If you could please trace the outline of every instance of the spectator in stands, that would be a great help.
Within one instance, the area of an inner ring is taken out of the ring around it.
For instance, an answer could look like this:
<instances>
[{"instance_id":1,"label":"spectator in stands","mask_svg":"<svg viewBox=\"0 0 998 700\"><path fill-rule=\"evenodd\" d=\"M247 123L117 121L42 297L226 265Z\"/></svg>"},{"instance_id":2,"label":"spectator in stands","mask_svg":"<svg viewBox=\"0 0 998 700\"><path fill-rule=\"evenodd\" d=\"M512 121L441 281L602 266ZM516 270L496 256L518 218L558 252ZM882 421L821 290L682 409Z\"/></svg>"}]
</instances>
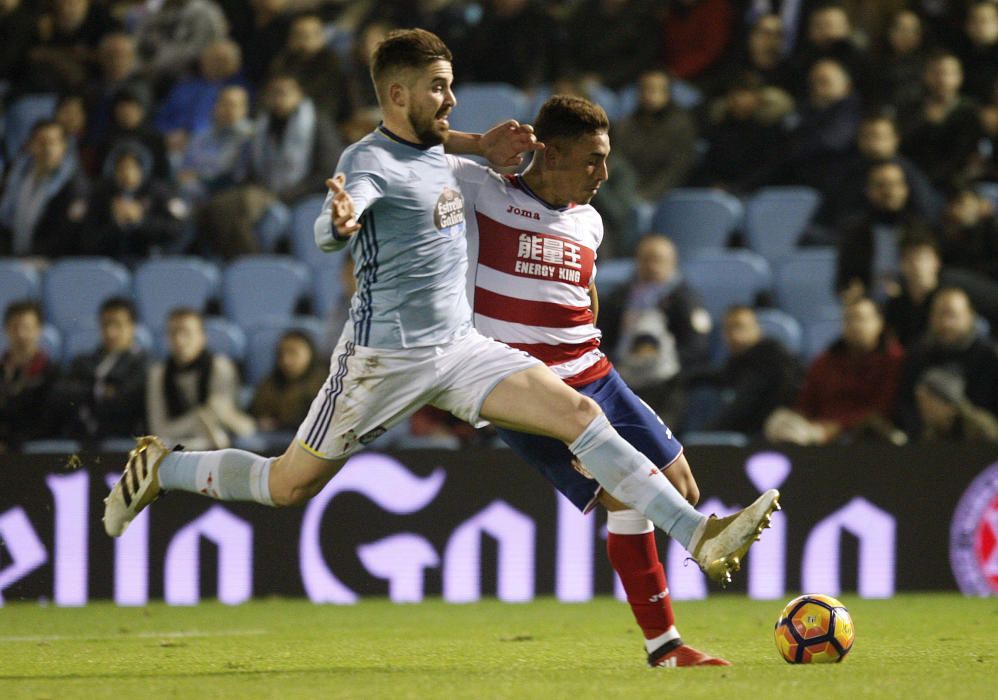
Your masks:
<instances>
[{"instance_id":1,"label":"spectator in stands","mask_svg":"<svg viewBox=\"0 0 998 700\"><path fill-rule=\"evenodd\" d=\"M277 75L268 80L264 101L264 108L256 120L251 146L250 177L247 183L214 196L202 210L200 229L211 237L210 246L225 258L259 251L258 235L263 238L280 238L291 219L287 208L303 197L325 191L325 179L335 168L342 147L331 120L316 109L293 76ZM268 234L258 230L262 226L273 226L274 230Z\"/></svg>"},{"instance_id":2,"label":"spectator in stands","mask_svg":"<svg viewBox=\"0 0 998 700\"><path fill-rule=\"evenodd\" d=\"M851 84L864 93L871 73L868 55L854 42L852 22L844 7L839 3L827 2L813 9L807 20L807 35L805 43L800 47L794 62L796 77L795 95L800 97L813 92L812 69L822 61L833 61L843 69Z\"/></svg>"},{"instance_id":3,"label":"spectator in stands","mask_svg":"<svg viewBox=\"0 0 998 700\"><path fill-rule=\"evenodd\" d=\"M748 194L767 182L773 177L784 139L783 129L766 116L763 103L763 86L757 74L746 72L731 82L725 97L716 102L705 135L708 146L694 180L695 184L723 189L738 195Z\"/></svg>"},{"instance_id":4,"label":"spectator in stands","mask_svg":"<svg viewBox=\"0 0 998 700\"><path fill-rule=\"evenodd\" d=\"M900 138L894 118L884 110L866 115L860 123L855 148L844 157L842 163L835 166L835 174L830 179L830 189L824 193L824 199L817 219L822 225L839 226L851 215L863 208L865 201L864 189L870 169L877 164L893 162L902 168L908 187L912 211L931 223L939 220L943 207L943 198L935 189L923 171L907 157L899 153Z\"/></svg>"},{"instance_id":5,"label":"spectator in stands","mask_svg":"<svg viewBox=\"0 0 998 700\"><path fill-rule=\"evenodd\" d=\"M326 44L324 24L319 14L309 13L298 16L292 21L286 47L274 58L270 68L270 74L286 74L294 76L318 110L338 124L347 121L352 111L349 93L346 89L346 79L336 52Z\"/></svg>"},{"instance_id":6,"label":"spectator in stands","mask_svg":"<svg viewBox=\"0 0 998 700\"><path fill-rule=\"evenodd\" d=\"M168 152L179 160L191 136L210 127L213 108L222 90L229 85L248 87L241 73L242 57L239 45L227 38L210 42L203 50L199 58L199 71L197 75L184 78L173 85L157 111L153 122L156 128L165 135Z\"/></svg>"},{"instance_id":7,"label":"spectator in stands","mask_svg":"<svg viewBox=\"0 0 998 700\"><path fill-rule=\"evenodd\" d=\"M902 135L902 151L922 168L935 187L942 187L965 174L981 133L976 105L969 99L960 95L964 73L958 58L951 53L941 52L932 55L928 60L923 78L926 93L922 102L903 106L899 111L899 123Z\"/></svg>"},{"instance_id":8,"label":"spectator in stands","mask_svg":"<svg viewBox=\"0 0 998 700\"><path fill-rule=\"evenodd\" d=\"M227 32L225 17L215 2L208 0L164 0L158 11L146 14L136 30L136 44L146 74L153 83L157 95L164 94L166 88L191 71L205 47L214 41L223 39Z\"/></svg>"},{"instance_id":9,"label":"spectator in stands","mask_svg":"<svg viewBox=\"0 0 998 700\"><path fill-rule=\"evenodd\" d=\"M928 53L926 45L925 29L921 18L917 13L909 9L902 9L892 16L881 48L876 56L875 67L875 98L879 104L899 105L910 104L919 100L922 88L922 78Z\"/></svg>"},{"instance_id":10,"label":"spectator in stands","mask_svg":"<svg viewBox=\"0 0 998 700\"><path fill-rule=\"evenodd\" d=\"M110 167L108 160L109 154L122 144L127 143L132 144L146 152L146 156L152 163L154 176L167 180L171 179L171 169L164 138L149 122L149 114L151 95L146 87L137 83L133 83L119 91L112 100L112 123L99 149L98 161L102 172Z\"/></svg>"},{"instance_id":11,"label":"spectator in stands","mask_svg":"<svg viewBox=\"0 0 998 700\"><path fill-rule=\"evenodd\" d=\"M349 99L353 112L347 124L344 125L344 135L348 143L357 140L377 126L380 120L380 109L370 76L370 60L376 48L395 27L390 23L382 21L373 21L366 24L357 32L350 54L350 61L346 71Z\"/></svg>"},{"instance_id":12,"label":"spectator in stands","mask_svg":"<svg viewBox=\"0 0 998 700\"><path fill-rule=\"evenodd\" d=\"M752 435L761 433L766 419L777 407L791 404L797 393L802 372L798 360L778 340L764 337L754 310L746 306L732 306L725 314L722 331L729 356L720 369L695 378L698 383L706 383L720 392L720 405L703 427L715 431L732 431Z\"/></svg>"},{"instance_id":13,"label":"spectator in stands","mask_svg":"<svg viewBox=\"0 0 998 700\"><path fill-rule=\"evenodd\" d=\"M28 144L28 156L15 161L7 178L0 202L0 253L18 256L41 256L51 258L74 254L78 251L79 229L87 210L87 183L78 166L78 160L69 150L65 131L61 124L52 120L45 120L37 123L32 129Z\"/></svg>"},{"instance_id":14,"label":"spectator in stands","mask_svg":"<svg viewBox=\"0 0 998 700\"><path fill-rule=\"evenodd\" d=\"M987 319L993 330L998 331L998 222L995 217L995 206L971 185L955 186L948 196L946 211L940 231L940 250L943 264L942 281L947 286L957 286L965 291L980 314Z\"/></svg>"},{"instance_id":15,"label":"spectator in stands","mask_svg":"<svg viewBox=\"0 0 998 700\"><path fill-rule=\"evenodd\" d=\"M134 38L130 35L122 32L112 32L105 35L98 46L97 55L99 74L89 87L88 98L90 116L89 135L91 140L98 142L102 140L111 126L114 97L120 90L137 86L142 90L150 91L141 75Z\"/></svg>"},{"instance_id":16,"label":"spectator in stands","mask_svg":"<svg viewBox=\"0 0 998 700\"><path fill-rule=\"evenodd\" d=\"M202 315L190 308L177 308L170 313L167 322L169 354L166 360L153 364L146 381L146 406L149 429L169 443L181 442L189 449L218 449L231 445L231 435L251 435L256 428L254 419L240 410L237 404L239 385L238 370L227 356L212 353L207 347Z\"/></svg>"},{"instance_id":17,"label":"spectator in stands","mask_svg":"<svg viewBox=\"0 0 998 700\"><path fill-rule=\"evenodd\" d=\"M884 332L884 320L876 304L866 296L851 301L844 307L842 334L828 349L816 358L807 371L804 382L793 409L779 408L767 419L765 430L766 438L775 442L789 442L805 445L820 445L834 442L849 442L867 435L883 437L901 443L903 439L890 422L904 358L903 348L891 335Z\"/></svg>"},{"instance_id":18,"label":"spectator in stands","mask_svg":"<svg viewBox=\"0 0 998 700\"><path fill-rule=\"evenodd\" d=\"M632 83L635 77L651 69L660 52L660 36L652 7L641 0L585 0L572 11L565 24L568 72L618 90Z\"/></svg>"},{"instance_id":19,"label":"spectator in stands","mask_svg":"<svg viewBox=\"0 0 998 700\"><path fill-rule=\"evenodd\" d=\"M524 90L529 90L556 79L558 72L557 60L561 51L558 27L544 5L536 0L487 0L483 5L484 12L479 23L470 29L460 62L456 66L461 81L474 82L504 82Z\"/></svg>"},{"instance_id":20,"label":"spectator in stands","mask_svg":"<svg viewBox=\"0 0 998 700\"><path fill-rule=\"evenodd\" d=\"M97 153L96 146L89 138L87 128L88 117L85 99L80 93L65 93L59 97L52 118L62 126L67 138L67 149L70 155L78 159L81 170L90 178L97 170Z\"/></svg>"},{"instance_id":21,"label":"spectator in stands","mask_svg":"<svg viewBox=\"0 0 998 700\"><path fill-rule=\"evenodd\" d=\"M724 58L732 39L735 25L735 8L731 0L677 0L668 5L666 14L662 23L662 64L669 73L679 79L693 81L703 76L705 72Z\"/></svg>"},{"instance_id":22,"label":"spectator in stands","mask_svg":"<svg viewBox=\"0 0 998 700\"><path fill-rule=\"evenodd\" d=\"M940 367L934 367L927 370L920 378L915 388L915 396L919 417L923 427L922 440L981 441L998 442L998 418L992 413L971 403L966 399L964 378L958 374Z\"/></svg>"},{"instance_id":23,"label":"spectator in stands","mask_svg":"<svg viewBox=\"0 0 998 700\"><path fill-rule=\"evenodd\" d=\"M932 304L927 335L909 351L899 392L896 413L897 425L911 437L921 436L922 425L915 397L915 387L929 368L942 367L957 374L964 380L967 399L975 406L998 415L998 357L993 346L979 335L976 326L976 313L966 293L956 288L944 288L938 291Z\"/></svg>"},{"instance_id":24,"label":"spectator in stands","mask_svg":"<svg viewBox=\"0 0 998 700\"><path fill-rule=\"evenodd\" d=\"M928 325L929 311L939 287L941 262L936 242L933 238L925 236L911 236L899 242L899 284L885 303L885 325L905 348L909 348L923 337Z\"/></svg>"},{"instance_id":25,"label":"spectator in stands","mask_svg":"<svg viewBox=\"0 0 998 700\"><path fill-rule=\"evenodd\" d=\"M963 93L980 102L989 102L998 74L998 7L993 0L975 0L968 8L964 25L964 36L958 47L958 56L963 67L965 77Z\"/></svg>"},{"instance_id":26,"label":"spectator in stands","mask_svg":"<svg viewBox=\"0 0 998 700\"><path fill-rule=\"evenodd\" d=\"M603 332L601 345L630 385L666 420L679 418L684 400L680 374L704 370L709 363L709 341L712 323L698 293L686 283L679 271L675 246L669 238L660 234L650 234L641 239L635 256L636 270L634 282L619 289L600 300L600 325Z\"/></svg>"},{"instance_id":27,"label":"spectator in stands","mask_svg":"<svg viewBox=\"0 0 998 700\"><path fill-rule=\"evenodd\" d=\"M808 75L809 87L808 101L799 110L800 121L792 135L787 167L789 182L811 186L823 191L829 190L830 169L854 144L861 116L861 105L859 97L854 90L851 78L841 64L831 59L823 59L814 63Z\"/></svg>"},{"instance_id":28,"label":"spectator in stands","mask_svg":"<svg viewBox=\"0 0 998 700\"><path fill-rule=\"evenodd\" d=\"M842 226L835 288L845 297L870 296L880 302L893 290L898 270L901 240L910 236L931 237L931 230L925 221L912 211L910 204L910 192L903 169L897 163L888 162L870 167L867 178L865 211Z\"/></svg>"},{"instance_id":29,"label":"spectator in stands","mask_svg":"<svg viewBox=\"0 0 998 700\"><path fill-rule=\"evenodd\" d=\"M94 441L110 437L124 437L145 434L145 379L149 361L147 353L135 340L136 314L133 303L124 297L111 297L101 304L99 315L101 334L101 344L92 351L75 357L68 371L58 382L55 392L61 406L67 413L64 419L64 432L75 439Z\"/></svg>"},{"instance_id":30,"label":"spectator in stands","mask_svg":"<svg viewBox=\"0 0 998 700\"><path fill-rule=\"evenodd\" d=\"M792 76L790 64L785 55L786 43L786 34L783 20L777 14L762 14L751 23L744 46L734 51L715 80L710 81L708 89L712 95L722 94L735 81L741 81L744 74L748 73L758 79L762 85L782 91L789 90L792 85Z\"/></svg>"},{"instance_id":31,"label":"spectator in stands","mask_svg":"<svg viewBox=\"0 0 998 700\"><path fill-rule=\"evenodd\" d=\"M22 90L26 92L57 92L83 89L94 75L96 66L95 60L98 43L103 35L116 27L105 4L88 0L53 0L48 11L41 14L36 25L29 54L27 69L20 77Z\"/></svg>"},{"instance_id":32,"label":"spectator in stands","mask_svg":"<svg viewBox=\"0 0 998 700\"><path fill-rule=\"evenodd\" d=\"M18 448L22 442L43 437L48 435L50 424L49 396L58 374L57 366L40 346L42 327L42 316L40 306L35 301L18 301L10 304L4 311L4 330L8 348L0 357L0 452Z\"/></svg>"},{"instance_id":33,"label":"spectator in stands","mask_svg":"<svg viewBox=\"0 0 998 700\"><path fill-rule=\"evenodd\" d=\"M613 135L615 147L634 168L639 178L638 193L647 201L656 201L672 188L685 184L695 164L697 131L695 122L690 113L672 102L670 95L670 78L664 71L654 70L642 74L638 81L638 109L632 116L614 126Z\"/></svg>"},{"instance_id":34,"label":"spectator in stands","mask_svg":"<svg viewBox=\"0 0 998 700\"><path fill-rule=\"evenodd\" d=\"M176 252L181 243L188 214L188 206L170 184L153 176L151 161L146 151L128 142L122 142L108 157L110 172L95 185L90 202L88 217L81 236L81 251L85 254L107 256L130 263L136 263L147 257L166 252Z\"/></svg>"},{"instance_id":35,"label":"spectator in stands","mask_svg":"<svg viewBox=\"0 0 998 700\"><path fill-rule=\"evenodd\" d=\"M212 127L194 135L188 145L178 173L178 181L185 196L192 203L199 203L206 197L242 182L247 176L249 169L249 145L252 138L253 126L248 117L249 97L245 88L233 85L222 89L214 106Z\"/></svg>"},{"instance_id":36,"label":"spectator in stands","mask_svg":"<svg viewBox=\"0 0 998 700\"><path fill-rule=\"evenodd\" d=\"M267 78L267 72L275 57L286 46L291 24L291 0L250 0L249 4L252 10L252 21L245 26L246 33L233 36L241 46L245 60L245 73L252 85L262 86Z\"/></svg>"},{"instance_id":37,"label":"spectator in stands","mask_svg":"<svg viewBox=\"0 0 998 700\"><path fill-rule=\"evenodd\" d=\"M248 412L256 419L259 430L269 432L281 431L293 433L304 419L313 400L327 377L327 370L319 359L311 339L306 333L298 330L289 330L283 334L278 342L274 367L269 375L257 386Z\"/></svg>"},{"instance_id":38,"label":"spectator in stands","mask_svg":"<svg viewBox=\"0 0 998 700\"><path fill-rule=\"evenodd\" d=\"M11 81L26 73L26 63L37 21L36 15L37 9L34 2L21 0L0 0L0 81L5 82L8 89Z\"/></svg>"}]
</instances>

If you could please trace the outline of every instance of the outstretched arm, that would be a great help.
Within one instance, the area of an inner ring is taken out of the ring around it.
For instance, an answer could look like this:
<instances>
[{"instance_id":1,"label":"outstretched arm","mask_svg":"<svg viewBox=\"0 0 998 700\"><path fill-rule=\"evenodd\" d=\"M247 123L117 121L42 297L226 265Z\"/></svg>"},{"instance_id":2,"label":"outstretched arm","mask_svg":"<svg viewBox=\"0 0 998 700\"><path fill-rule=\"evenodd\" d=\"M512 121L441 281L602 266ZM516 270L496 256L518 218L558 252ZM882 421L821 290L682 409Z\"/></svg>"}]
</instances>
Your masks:
<instances>
[{"instance_id":1,"label":"outstretched arm","mask_svg":"<svg viewBox=\"0 0 998 700\"><path fill-rule=\"evenodd\" d=\"M483 134L477 134L455 131L451 131L445 146L446 152L457 155L473 155L485 157L494 167L507 167L520 165L523 161L523 153L544 149L544 144L537 140L530 125L520 123L515 120L508 120L495 126Z\"/></svg>"}]
</instances>

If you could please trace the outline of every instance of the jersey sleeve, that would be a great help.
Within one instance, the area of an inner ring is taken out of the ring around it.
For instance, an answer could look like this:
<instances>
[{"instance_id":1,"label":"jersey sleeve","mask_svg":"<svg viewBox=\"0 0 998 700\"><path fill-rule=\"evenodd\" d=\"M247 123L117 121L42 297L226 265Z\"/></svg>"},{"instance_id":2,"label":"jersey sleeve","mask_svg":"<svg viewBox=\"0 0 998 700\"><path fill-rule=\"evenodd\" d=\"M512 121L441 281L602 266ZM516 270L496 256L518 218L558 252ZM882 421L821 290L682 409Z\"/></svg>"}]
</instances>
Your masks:
<instances>
[{"instance_id":1,"label":"jersey sleeve","mask_svg":"<svg viewBox=\"0 0 998 700\"><path fill-rule=\"evenodd\" d=\"M481 187L493 173L489 168L467 158L447 154L446 158L453 174L459 185L467 207L473 208Z\"/></svg>"},{"instance_id":2,"label":"jersey sleeve","mask_svg":"<svg viewBox=\"0 0 998 700\"><path fill-rule=\"evenodd\" d=\"M384 195L387 187L384 171L374 153L366 149L348 150L341 158L337 166L336 172L345 174L345 190L353 200L358 220L368 208ZM314 238L317 246L326 253L341 249L350 239L338 236L333 229L331 219L332 193L327 193L321 210L314 223Z\"/></svg>"}]
</instances>

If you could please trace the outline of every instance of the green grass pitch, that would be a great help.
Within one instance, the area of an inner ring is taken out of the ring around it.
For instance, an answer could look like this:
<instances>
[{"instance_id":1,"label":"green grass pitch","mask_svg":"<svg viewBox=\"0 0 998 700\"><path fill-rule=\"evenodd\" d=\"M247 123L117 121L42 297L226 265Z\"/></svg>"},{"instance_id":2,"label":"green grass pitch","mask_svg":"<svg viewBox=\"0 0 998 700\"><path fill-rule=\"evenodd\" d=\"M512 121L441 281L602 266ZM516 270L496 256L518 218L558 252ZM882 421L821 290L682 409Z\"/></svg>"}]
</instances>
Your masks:
<instances>
[{"instance_id":1,"label":"green grass pitch","mask_svg":"<svg viewBox=\"0 0 998 700\"><path fill-rule=\"evenodd\" d=\"M679 629L688 643L733 661L732 668L650 670L645 668L640 635L625 604L607 598L583 604L562 604L547 599L519 606L490 601L469 605L450 605L439 602L400 606L376 599L345 607L319 606L296 600L261 600L233 608L212 602L189 608L171 608L158 603L145 608L118 608L106 603L71 610L16 602L0 609L0 698L66 699L235 698L448 698L569 698L776 699L823 698L998 698L998 599L967 599L954 594L924 594L877 601L841 596L856 621L857 641L845 663L822 666L789 666L776 654L772 629L784 601L759 602L733 595L715 595L711 600L675 604Z\"/></svg>"}]
</instances>

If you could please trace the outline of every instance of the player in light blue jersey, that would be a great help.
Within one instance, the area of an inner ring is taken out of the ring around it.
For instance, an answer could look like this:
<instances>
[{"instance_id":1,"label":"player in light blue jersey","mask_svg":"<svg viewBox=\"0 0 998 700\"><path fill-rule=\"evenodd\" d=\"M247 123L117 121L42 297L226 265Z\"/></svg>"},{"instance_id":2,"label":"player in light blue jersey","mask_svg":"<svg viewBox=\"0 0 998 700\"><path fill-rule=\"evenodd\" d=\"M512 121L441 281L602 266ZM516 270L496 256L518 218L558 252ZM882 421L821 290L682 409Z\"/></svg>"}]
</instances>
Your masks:
<instances>
[{"instance_id":1,"label":"player in light blue jersey","mask_svg":"<svg viewBox=\"0 0 998 700\"><path fill-rule=\"evenodd\" d=\"M686 548L711 579L726 583L778 504L778 492L768 491L745 510L721 519L699 515L655 465L617 434L594 401L574 391L535 358L479 334L470 324L471 314L464 289L466 264L461 192L444 159L443 144L450 136L448 117L455 104L450 50L434 35L419 29L394 32L377 48L372 61L372 76L384 117L383 126L344 152L337 176L327 181L330 192L316 225L317 243L327 250L350 243L358 281L349 319L331 359L330 374L286 453L270 459L237 449L202 452L171 451L155 436L140 437L122 476L105 501L104 526L109 535L120 536L134 517L164 489L186 490L225 500L249 500L277 506L300 505L319 492L353 453L426 404L437 406L475 425L488 421L502 427L562 440L613 497L640 512ZM463 135L450 145L458 151L486 151L506 134L522 138L526 130L513 128L475 137Z\"/></svg>"}]
</instances>

